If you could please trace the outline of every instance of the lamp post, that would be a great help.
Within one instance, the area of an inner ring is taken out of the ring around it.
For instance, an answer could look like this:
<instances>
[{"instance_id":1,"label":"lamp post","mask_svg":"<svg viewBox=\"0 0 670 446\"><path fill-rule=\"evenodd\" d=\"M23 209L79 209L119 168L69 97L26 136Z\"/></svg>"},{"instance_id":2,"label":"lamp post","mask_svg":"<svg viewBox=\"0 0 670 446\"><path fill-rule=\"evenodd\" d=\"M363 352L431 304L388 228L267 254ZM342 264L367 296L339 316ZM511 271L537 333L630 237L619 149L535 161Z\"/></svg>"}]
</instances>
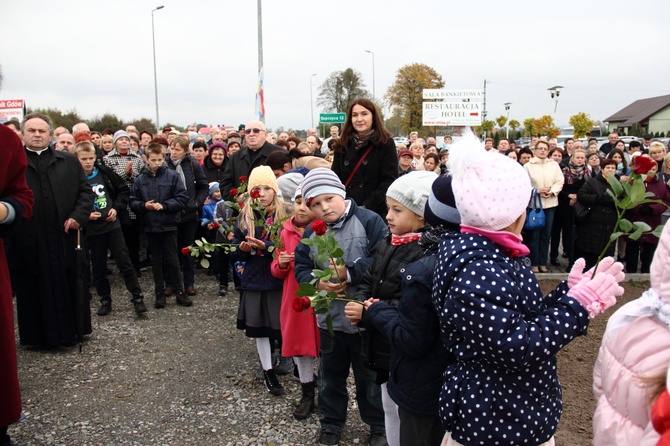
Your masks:
<instances>
[{"instance_id":1,"label":"lamp post","mask_svg":"<svg viewBox=\"0 0 670 446\"><path fill-rule=\"evenodd\" d=\"M157 84L157 79L156 56L155 42L154 21L154 12L158 10L165 8L163 5L157 7L151 11L152 27L153 52L154 77L155 95L156 121L157 133L160 132L159 115L158 97Z\"/></svg>"},{"instance_id":2,"label":"lamp post","mask_svg":"<svg viewBox=\"0 0 670 446\"><path fill-rule=\"evenodd\" d=\"M369 50L365 50L366 53L370 53L372 56L372 60L373 88L373 100L376 96L375 95L375 61L374 52Z\"/></svg>"},{"instance_id":3,"label":"lamp post","mask_svg":"<svg viewBox=\"0 0 670 446\"><path fill-rule=\"evenodd\" d=\"M554 115L555 115L557 107L558 99L561 89L565 87L562 86L555 86L548 89L548 91L550 91L551 98L553 99L554 105Z\"/></svg>"},{"instance_id":4,"label":"lamp post","mask_svg":"<svg viewBox=\"0 0 670 446\"><path fill-rule=\"evenodd\" d=\"M504 103L504 105L506 113L506 119L507 117L506 124L507 122L506 129L506 138L509 139L509 111L511 104L510 102L506 102L508 103Z\"/></svg>"},{"instance_id":5,"label":"lamp post","mask_svg":"<svg viewBox=\"0 0 670 446\"><path fill-rule=\"evenodd\" d=\"M314 128L314 123L313 104L313 95L312 90L313 92L312 84L312 80L315 75L316 77L316 73L315 73L310 76L310 100L311 120L311 128Z\"/></svg>"}]
</instances>

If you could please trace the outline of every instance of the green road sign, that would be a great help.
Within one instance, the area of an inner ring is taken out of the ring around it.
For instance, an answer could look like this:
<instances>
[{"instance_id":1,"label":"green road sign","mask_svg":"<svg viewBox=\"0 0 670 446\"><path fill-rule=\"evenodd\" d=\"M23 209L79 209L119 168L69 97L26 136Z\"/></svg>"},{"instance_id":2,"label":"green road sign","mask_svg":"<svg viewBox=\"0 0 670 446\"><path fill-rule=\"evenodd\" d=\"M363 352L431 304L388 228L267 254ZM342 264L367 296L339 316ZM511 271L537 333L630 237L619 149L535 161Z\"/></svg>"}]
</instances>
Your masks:
<instances>
[{"instance_id":1,"label":"green road sign","mask_svg":"<svg viewBox=\"0 0 670 446\"><path fill-rule=\"evenodd\" d=\"M346 113L321 113L320 116L320 124L330 124L345 123L346 117Z\"/></svg>"}]
</instances>

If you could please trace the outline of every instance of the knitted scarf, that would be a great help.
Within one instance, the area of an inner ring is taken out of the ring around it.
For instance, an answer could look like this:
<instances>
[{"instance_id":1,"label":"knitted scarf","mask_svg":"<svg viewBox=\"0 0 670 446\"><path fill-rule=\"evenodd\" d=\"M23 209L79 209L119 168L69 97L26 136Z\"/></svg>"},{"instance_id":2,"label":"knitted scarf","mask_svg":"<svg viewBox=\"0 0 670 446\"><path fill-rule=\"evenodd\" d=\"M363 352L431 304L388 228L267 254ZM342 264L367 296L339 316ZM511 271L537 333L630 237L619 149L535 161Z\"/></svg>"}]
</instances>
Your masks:
<instances>
[{"instance_id":1,"label":"knitted scarf","mask_svg":"<svg viewBox=\"0 0 670 446\"><path fill-rule=\"evenodd\" d=\"M461 225L461 233L468 234L478 234L487 238L500 246L509 256L513 258L527 256L530 252L529 248L524 245L521 237L509 232L503 231L490 231L466 225Z\"/></svg>"},{"instance_id":2,"label":"knitted scarf","mask_svg":"<svg viewBox=\"0 0 670 446\"><path fill-rule=\"evenodd\" d=\"M404 234L398 235L392 234L391 243L392 246L399 246L413 242L418 241L421 237L422 233L413 232L409 232Z\"/></svg>"},{"instance_id":3,"label":"knitted scarf","mask_svg":"<svg viewBox=\"0 0 670 446\"><path fill-rule=\"evenodd\" d=\"M578 181L581 181L584 177L586 169L585 165L580 166L576 166L570 162L565 170L566 179L572 179L572 181L567 184L573 184Z\"/></svg>"},{"instance_id":4,"label":"knitted scarf","mask_svg":"<svg viewBox=\"0 0 670 446\"><path fill-rule=\"evenodd\" d=\"M184 173L183 169L181 165L182 161L187 157L183 157L177 160L173 159L171 159L172 163L176 166L176 172L179 174L183 184L186 188L186 182Z\"/></svg>"},{"instance_id":5,"label":"knitted scarf","mask_svg":"<svg viewBox=\"0 0 670 446\"><path fill-rule=\"evenodd\" d=\"M354 146L356 150L358 150L366 145L366 144L375 131L371 129L367 134L363 136L359 136L358 134L354 133L353 137L354 139Z\"/></svg>"}]
</instances>

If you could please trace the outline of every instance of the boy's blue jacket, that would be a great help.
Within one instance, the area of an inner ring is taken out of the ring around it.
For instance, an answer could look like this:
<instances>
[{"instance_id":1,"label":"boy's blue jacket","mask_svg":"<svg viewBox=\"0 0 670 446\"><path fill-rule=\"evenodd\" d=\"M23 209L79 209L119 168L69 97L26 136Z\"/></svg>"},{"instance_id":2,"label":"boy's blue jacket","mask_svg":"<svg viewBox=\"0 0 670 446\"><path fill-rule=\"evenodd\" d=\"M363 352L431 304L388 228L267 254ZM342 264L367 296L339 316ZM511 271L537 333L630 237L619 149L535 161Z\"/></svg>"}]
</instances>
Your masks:
<instances>
[{"instance_id":1,"label":"boy's blue jacket","mask_svg":"<svg viewBox=\"0 0 670 446\"><path fill-rule=\"evenodd\" d=\"M130 207L133 212L141 217L144 231L157 233L177 230L177 226L180 222L180 213L186 206L188 202L188 195L181 179L177 173L168 169L164 164L154 173L146 166L135 180L132 188L130 200ZM145 203L152 200L163 205L163 211L150 211L145 208Z\"/></svg>"},{"instance_id":2,"label":"boy's blue jacket","mask_svg":"<svg viewBox=\"0 0 670 446\"><path fill-rule=\"evenodd\" d=\"M372 263L373 257L381 241L387 233L387 227L379 215L369 210L357 206L353 200L348 199L344 201L349 207L344 216L338 222L328 225L328 230L332 232L344 254L344 260L351 278L351 282L347 284L346 290L350 298L355 295L358 284L368 266ZM315 265L314 260L315 248L300 243L295 251L295 276L298 283L309 282L315 279L311 271L316 268L324 268L328 265ZM357 333L358 329L352 325L344 315L344 307L346 302L338 301L333 303L328 313L332 316L333 330L348 333ZM326 313L317 315L318 327L326 329ZM311 228L307 226L302 238L310 238L316 236Z\"/></svg>"}]
</instances>

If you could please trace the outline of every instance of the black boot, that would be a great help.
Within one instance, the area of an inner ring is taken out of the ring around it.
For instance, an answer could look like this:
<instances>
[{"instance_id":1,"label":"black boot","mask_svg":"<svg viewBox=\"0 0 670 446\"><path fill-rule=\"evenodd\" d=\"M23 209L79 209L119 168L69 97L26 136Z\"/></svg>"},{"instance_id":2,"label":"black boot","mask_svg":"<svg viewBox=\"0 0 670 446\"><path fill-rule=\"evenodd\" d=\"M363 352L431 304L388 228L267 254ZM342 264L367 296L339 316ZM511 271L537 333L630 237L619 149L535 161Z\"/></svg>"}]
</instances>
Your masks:
<instances>
[{"instance_id":1,"label":"black boot","mask_svg":"<svg viewBox=\"0 0 670 446\"><path fill-rule=\"evenodd\" d=\"M271 369L263 372L265 385L268 390L270 394L277 396L282 395L284 391L282 386L279 382L276 374L274 370L275 369Z\"/></svg>"},{"instance_id":2,"label":"black boot","mask_svg":"<svg viewBox=\"0 0 670 446\"><path fill-rule=\"evenodd\" d=\"M227 285L220 284L219 287L218 297L224 297L227 295L228 289L228 285L226 284Z\"/></svg>"},{"instance_id":3,"label":"black boot","mask_svg":"<svg viewBox=\"0 0 670 446\"><path fill-rule=\"evenodd\" d=\"M9 435L8 434L8 427L6 426L1 426L0 429L0 446L11 446L11 440Z\"/></svg>"},{"instance_id":4,"label":"black boot","mask_svg":"<svg viewBox=\"0 0 670 446\"><path fill-rule=\"evenodd\" d=\"M97 315L100 316L105 316L111 313L112 309L111 302L110 300L103 300L102 299L100 308L97 311Z\"/></svg>"},{"instance_id":5,"label":"black boot","mask_svg":"<svg viewBox=\"0 0 670 446\"><path fill-rule=\"evenodd\" d=\"M178 292L176 297L176 301L178 305L188 307L192 306L192 301L187 295L182 292Z\"/></svg>"},{"instance_id":6,"label":"black boot","mask_svg":"<svg viewBox=\"0 0 670 446\"><path fill-rule=\"evenodd\" d=\"M139 316L147 312L148 311L143 299L143 295L134 295L132 301L136 314Z\"/></svg>"},{"instance_id":7,"label":"black boot","mask_svg":"<svg viewBox=\"0 0 670 446\"><path fill-rule=\"evenodd\" d=\"M315 384L313 381L308 383L301 383L302 389L302 397L300 401L293 414L294 417L298 420L304 420L311 414L314 409L315 388Z\"/></svg>"},{"instance_id":8,"label":"black boot","mask_svg":"<svg viewBox=\"0 0 670 446\"><path fill-rule=\"evenodd\" d=\"M157 309L161 309L165 307L166 305L166 298L165 294L161 293L156 295L154 307Z\"/></svg>"}]
</instances>

